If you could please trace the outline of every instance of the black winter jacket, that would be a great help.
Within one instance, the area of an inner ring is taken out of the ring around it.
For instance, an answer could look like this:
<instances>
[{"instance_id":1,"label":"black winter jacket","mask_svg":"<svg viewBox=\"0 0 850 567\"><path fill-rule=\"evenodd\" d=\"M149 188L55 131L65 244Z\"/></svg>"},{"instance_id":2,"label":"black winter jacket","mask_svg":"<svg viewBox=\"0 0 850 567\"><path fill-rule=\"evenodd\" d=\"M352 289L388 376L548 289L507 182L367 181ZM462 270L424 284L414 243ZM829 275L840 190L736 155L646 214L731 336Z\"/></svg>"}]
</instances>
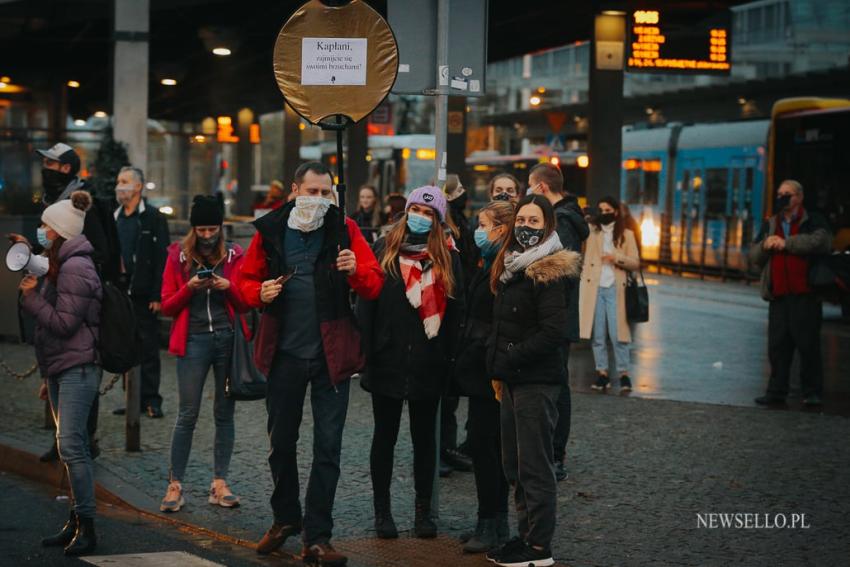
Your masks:
<instances>
[{"instance_id":1,"label":"black winter jacket","mask_svg":"<svg viewBox=\"0 0 850 567\"><path fill-rule=\"evenodd\" d=\"M557 223L556 230L565 250L581 252L583 243L591 232L575 196L568 195L563 199L554 205ZM567 341L577 343L580 339L579 302L579 295L580 279L571 277L566 283L566 296L569 315L567 325Z\"/></svg>"},{"instance_id":2,"label":"black winter jacket","mask_svg":"<svg viewBox=\"0 0 850 567\"><path fill-rule=\"evenodd\" d=\"M487 340L491 332L493 317L494 297L490 289L490 271L479 267L467 287L464 322L462 326L462 336L456 363L453 373L453 394L477 397L493 397L494 393L491 384L491 377L487 371Z\"/></svg>"},{"instance_id":3,"label":"black winter jacket","mask_svg":"<svg viewBox=\"0 0 850 567\"><path fill-rule=\"evenodd\" d=\"M573 316L567 305L566 285L569 278L577 278L581 269L581 255L577 252L561 250L530 265L522 275L500 285L495 298L492 330L488 342L487 367L492 378L511 384L547 383L562 384L566 381L566 371L562 348L567 336L567 321Z\"/></svg>"},{"instance_id":4,"label":"black winter jacket","mask_svg":"<svg viewBox=\"0 0 850 567\"><path fill-rule=\"evenodd\" d=\"M155 208L142 201L140 205L139 221L140 225L134 255L134 267L129 282L124 282L133 298L149 302L157 302L161 301L162 278L168 254L167 249L170 243L169 229L166 218ZM120 213L120 208L112 214L115 220Z\"/></svg>"},{"instance_id":5,"label":"black winter jacket","mask_svg":"<svg viewBox=\"0 0 850 567\"><path fill-rule=\"evenodd\" d=\"M452 251L452 266L456 287L455 298L449 298L438 336L430 340L426 336L418 311L411 306L406 296L404 284L400 277L387 273L380 296L374 301L358 300L357 313L367 360L367 370L361 379L362 388L370 392L398 399L415 400L435 400L446 392L450 372L453 364L463 316L463 275L459 253ZM382 261L386 241L382 238L375 243L374 250L378 261Z\"/></svg>"}]
</instances>

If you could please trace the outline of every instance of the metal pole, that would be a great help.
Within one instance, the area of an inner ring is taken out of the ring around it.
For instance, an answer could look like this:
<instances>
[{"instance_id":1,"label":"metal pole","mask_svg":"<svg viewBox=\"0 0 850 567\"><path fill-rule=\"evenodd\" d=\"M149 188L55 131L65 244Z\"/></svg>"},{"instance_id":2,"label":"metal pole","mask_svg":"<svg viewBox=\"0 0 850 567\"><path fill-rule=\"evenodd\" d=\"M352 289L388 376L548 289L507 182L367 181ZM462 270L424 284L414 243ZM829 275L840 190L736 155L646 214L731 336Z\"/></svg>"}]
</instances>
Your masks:
<instances>
[{"instance_id":1,"label":"metal pole","mask_svg":"<svg viewBox=\"0 0 850 567\"><path fill-rule=\"evenodd\" d=\"M346 187L344 177L343 135L344 127L342 116L338 114L336 117L336 124L338 129L336 130L337 160L337 191L339 199L340 219L340 227L338 248L342 249L343 236L346 230L345 212L346 198Z\"/></svg>"},{"instance_id":2,"label":"metal pole","mask_svg":"<svg viewBox=\"0 0 850 567\"><path fill-rule=\"evenodd\" d=\"M447 150L447 136L449 68L448 56L449 52L449 0L437 0L437 94L435 98L435 183L439 188L444 185L446 178ZM431 511L435 518L439 517L439 468L441 449L441 407L442 401L440 401L437 408L435 424L436 455L434 477L434 487L432 492Z\"/></svg>"},{"instance_id":3,"label":"metal pole","mask_svg":"<svg viewBox=\"0 0 850 567\"><path fill-rule=\"evenodd\" d=\"M126 406L126 420L125 430L126 442L125 449L129 452L137 452L141 450L140 445L140 421L141 387L139 374L134 367L125 374L126 386L125 396Z\"/></svg>"},{"instance_id":4,"label":"metal pole","mask_svg":"<svg viewBox=\"0 0 850 567\"><path fill-rule=\"evenodd\" d=\"M449 64L448 60L449 48L449 0L438 0L437 7L437 94L435 98L435 180L436 186L442 186L446 180L447 148L447 133L449 78Z\"/></svg>"}]
</instances>

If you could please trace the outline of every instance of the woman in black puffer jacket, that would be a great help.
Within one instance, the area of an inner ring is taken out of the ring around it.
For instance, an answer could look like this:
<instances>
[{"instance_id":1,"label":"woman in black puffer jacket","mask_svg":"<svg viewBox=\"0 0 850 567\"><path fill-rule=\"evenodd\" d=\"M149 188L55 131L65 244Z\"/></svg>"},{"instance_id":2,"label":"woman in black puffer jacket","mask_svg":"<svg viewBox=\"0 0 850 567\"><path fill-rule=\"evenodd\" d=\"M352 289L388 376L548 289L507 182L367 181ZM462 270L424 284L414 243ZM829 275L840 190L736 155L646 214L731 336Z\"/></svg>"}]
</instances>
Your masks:
<instances>
[{"instance_id":1,"label":"woman in black puffer jacket","mask_svg":"<svg viewBox=\"0 0 850 567\"><path fill-rule=\"evenodd\" d=\"M390 495L395 449L403 407L407 401L413 447L414 479L416 495L414 533L419 538L436 538L437 530L430 507L436 464L436 447L435 424L440 398L445 392L457 342L463 309L463 275L459 256L452 239L446 232L446 198L439 188L427 186L414 190L408 198L405 213L386 237L375 243L375 253L387 277L378 299L358 304L358 318L363 334L368 368L361 378L361 386L371 393L375 426L370 455L370 465L374 494L376 532L379 538L396 538L398 532L391 513Z\"/></svg>"},{"instance_id":2,"label":"woman in black puffer jacket","mask_svg":"<svg viewBox=\"0 0 850 567\"><path fill-rule=\"evenodd\" d=\"M512 233L494 262L491 278L491 288L495 294L492 331L488 343L488 369L501 399L502 458L505 476L515 490L519 537L488 553L488 558L498 564L552 565L551 542L555 527L557 492L552 453L554 428L558 417L556 402L561 388L566 379L562 347L567 338L569 317L566 295L567 280L580 276L580 254L564 250L555 229L555 217L551 205L544 197L533 195L519 201Z\"/></svg>"}]
</instances>

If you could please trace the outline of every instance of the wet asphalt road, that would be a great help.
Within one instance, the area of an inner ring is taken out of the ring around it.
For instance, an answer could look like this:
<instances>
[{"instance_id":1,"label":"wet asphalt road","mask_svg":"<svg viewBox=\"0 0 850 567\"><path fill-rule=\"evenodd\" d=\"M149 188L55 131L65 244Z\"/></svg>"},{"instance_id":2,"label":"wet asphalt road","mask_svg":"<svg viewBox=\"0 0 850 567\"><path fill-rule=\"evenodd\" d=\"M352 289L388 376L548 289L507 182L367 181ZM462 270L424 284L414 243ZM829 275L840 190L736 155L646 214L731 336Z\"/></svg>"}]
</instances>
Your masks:
<instances>
[{"instance_id":1,"label":"wet asphalt road","mask_svg":"<svg viewBox=\"0 0 850 567\"><path fill-rule=\"evenodd\" d=\"M630 396L740 406L752 406L754 398L764 393L769 375L767 356L767 325L768 305L760 298L757 285L737 282L706 282L646 273L650 296L650 322L636 326L631 358L634 389ZM824 364L824 405L821 411L832 414L850 415L850 325L840 321L840 308L825 303L821 345ZM571 385L575 391L588 392L595 377L593 357L588 341L573 346L570 359ZM795 362L789 399L789 410L802 409L799 400L799 376ZM617 383L607 395L618 395Z\"/></svg>"}]
</instances>

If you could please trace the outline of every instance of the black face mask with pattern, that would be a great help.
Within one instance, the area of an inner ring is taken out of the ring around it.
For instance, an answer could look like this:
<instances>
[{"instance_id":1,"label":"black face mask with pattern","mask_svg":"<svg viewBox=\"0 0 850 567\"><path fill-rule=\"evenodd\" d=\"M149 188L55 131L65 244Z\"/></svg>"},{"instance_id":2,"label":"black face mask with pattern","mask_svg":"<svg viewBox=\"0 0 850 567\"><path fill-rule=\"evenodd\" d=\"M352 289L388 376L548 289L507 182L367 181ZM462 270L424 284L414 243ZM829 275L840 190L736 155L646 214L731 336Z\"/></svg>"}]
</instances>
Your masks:
<instances>
[{"instance_id":1,"label":"black face mask with pattern","mask_svg":"<svg viewBox=\"0 0 850 567\"><path fill-rule=\"evenodd\" d=\"M519 244L524 248L532 247L538 244L542 241L545 231L544 229L534 229L528 226L516 226L514 230L515 236Z\"/></svg>"}]
</instances>

